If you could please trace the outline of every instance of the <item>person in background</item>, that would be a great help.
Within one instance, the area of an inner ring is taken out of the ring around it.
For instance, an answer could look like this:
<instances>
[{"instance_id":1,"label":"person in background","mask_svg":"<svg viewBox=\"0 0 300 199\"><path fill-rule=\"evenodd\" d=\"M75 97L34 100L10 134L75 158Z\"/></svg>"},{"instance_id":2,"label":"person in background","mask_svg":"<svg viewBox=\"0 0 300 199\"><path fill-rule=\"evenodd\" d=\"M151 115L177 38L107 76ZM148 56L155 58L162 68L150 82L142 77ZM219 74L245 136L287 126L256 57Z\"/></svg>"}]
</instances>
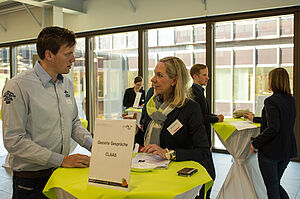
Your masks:
<instances>
[{"instance_id":1,"label":"person in background","mask_svg":"<svg viewBox=\"0 0 300 199\"><path fill-rule=\"evenodd\" d=\"M123 101L123 105L126 109L133 106L136 96L137 93L140 92L142 93L139 103L139 106L143 105L145 100L145 91L142 89L143 85L143 78L139 76L136 76L134 80L134 87L130 88L127 88L124 95Z\"/></svg>"},{"instance_id":2,"label":"person in background","mask_svg":"<svg viewBox=\"0 0 300 199\"><path fill-rule=\"evenodd\" d=\"M176 57L166 57L158 61L154 71L154 76L151 80L154 90L154 94L145 105L146 107L143 129L138 129L135 139L138 144L144 146L141 150L142 152L156 154L162 157L162 158L177 161L186 161L191 160L199 163L206 168L210 176L214 170L214 166L212 160L212 155L209 146L209 144L205 130L202 124L202 116L199 104L187 98L187 84L189 80L188 73L185 65L182 60ZM204 198L204 187L200 197ZM170 129L171 124L174 128Z\"/></svg>"},{"instance_id":3,"label":"person in background","mask_svg":"<svg viewBox=\"0 0 300 199\"><path fill-rule=\"evenodd\" d=\"M154 89L152 85L148 90L145 98L145 104L150 100L154 93ZM144 122L145 118L145 114L146 108L147 107L143 106L141 115L140 122L139 121L140 126L139 127L143 129Z\"/></svg>"},{"instance_id":4,"label":"person in background","mask_svg":"<svg viewBox=\"0 0 300 199\"><path fill-rule=\"evenodd\" d=\"M72 81L61 74L68 74L75 60L74 53L76 42L74 33L66 29L58 27L46 27L39 34L37 40L37 48L38 54L41 60L36 62L34 68L28 70L16 76L7 82L2 93L2 111L3 125L2 123L4 145L10 155L10 166L13 171L13 199L35 199L47 198L42 192L46 184L54 169L58 167L88 167L90 160L88 156L80 154L69 155L71 137L82 146L90 151L92 144L92 136L82 125L78 115L77 105L74 96L74 91Z\"/></svg>"},{"instance_id":5,"label":"person in background","mask_svg":"<svg viewBox=\"0 0 300 199\"><path fill-rule=\"evenodd\" d=\"M203 123L205 127L210 147L211 147L211 128L210 124L213 123L219 122L223 122L224 117L222 114L216 115L210 113L210 109L208 103L204 94L205 90L204 90L203 86L207 86L207 85L209 78L208 74L209 75L207 66L202 64L194 64L190 70L190 74L193 80L193 84L191 88L189 90L189 97L195 101L200 104L203 118Z\"/></svg>"},{"instance_id":6,"label":"person in background","mask_svg":"<svg viewBox=\"0 0 300 199\"><path fill-rule=\"evenodd\" d=\"M296 106L294 97L291 95L289 77L288 72L283 68L277 68L269 71L269 81L268 79L269 89L274 93L264 101L264 106L262 112L262 117L255 117L250 113L245 113L246 118L252 121L261 123L261 131L259 136L252 138L251 151L254 153L258 152L258 158L259 166L267 191L268 199L288 199L289 197L285 190L280 184L280 180L291 158L296 157L297 155L297 150L294 132L294 127L296 115Z\"/></svg>"}]
</instances>

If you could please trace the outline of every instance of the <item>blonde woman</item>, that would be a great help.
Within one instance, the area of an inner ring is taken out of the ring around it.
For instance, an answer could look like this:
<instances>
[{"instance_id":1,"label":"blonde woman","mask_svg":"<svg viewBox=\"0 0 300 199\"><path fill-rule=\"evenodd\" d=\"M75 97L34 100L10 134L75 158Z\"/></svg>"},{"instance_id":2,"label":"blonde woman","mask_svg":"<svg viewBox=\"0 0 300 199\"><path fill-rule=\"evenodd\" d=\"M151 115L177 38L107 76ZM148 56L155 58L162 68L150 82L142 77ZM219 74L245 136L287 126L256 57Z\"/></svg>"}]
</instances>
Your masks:
<instances>
[{"instance_id":1,"label":"blonde woman","mask_svg":"<svg viewBox=\"0 0 300 199\"><path fill-rule=\"evenodd\" d=\"M136 136L136 141L141 145L143 145L142 152L156 154L163 158L178 161L192 160L198 162L204 166L210 175L214 175L215 172L212 160L212 156L209 149L209 145L205 129L202 123L202 117L199 104L191 100L187 99L186 94L189 77L186 67L182 60L176 57L167 57L160 60L157 64L154 71L155 72L154 76L151 80L154 88L154 94L151 99L147 102L143 131L140 128ZM204 198L203 192L201 197ZM171 126L174 128L169 128Z\"/></svg>"}]
</instances>

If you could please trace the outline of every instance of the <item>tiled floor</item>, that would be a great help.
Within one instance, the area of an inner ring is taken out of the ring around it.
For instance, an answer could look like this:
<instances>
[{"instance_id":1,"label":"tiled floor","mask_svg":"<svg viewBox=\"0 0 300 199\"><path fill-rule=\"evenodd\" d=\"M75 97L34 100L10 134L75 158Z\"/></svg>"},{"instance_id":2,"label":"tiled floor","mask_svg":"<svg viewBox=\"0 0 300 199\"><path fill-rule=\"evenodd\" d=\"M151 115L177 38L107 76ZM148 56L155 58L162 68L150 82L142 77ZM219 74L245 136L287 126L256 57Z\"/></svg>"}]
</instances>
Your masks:
<instances>
[{"instance_id":1,"label":"tiled floor","mask_svg":"<svg viewBox=\"0 0 300 199\"><path fill-rule=\"evenodd\" d=\"M3 199L7 199L11 198L12 194L12 179L11 181L12 172L9 170L8 170L1 166L0 169L0 198ZM5 161L5 157L7 156L0 156L0 165L2 165Z\"/></svg>"},{"instance_id":2,"label":"tiled floor","mask_svg":"<svg viewBox=\"0 0 300 199\"><path fill-rule=\"evenodd\" d=\"M281 183L287 192L290 198L291 199L300 199L300 163L296 162L290 162L282 178ZM230 168L232 163L231 162L232 156L230 155L223 154L217 153L213 153L214 162L216 170L216 179L214 183L211 195L211 199L215 199L225 179Z\"/></svg>"},{"instance_id":3,"label":"tiled floor","mask_svg":"<svg viewBox=\"0 0 300 199\"><path fill-rule=\"evenodd\" d=\"M291 199L300 199L300 163L290 162L286 170L282 179L282 184L288 193ZM211 198L215 199L224 181L232 163L231 162L231 156L229 155L217 153L213 153L213 156L216 169L217 175L212 191ZM11 172L0 166L0 198L3 199L7 199L11 198L12 190ZM0 165L2 165L5 161L5 156L0 156Z\"/></svg>"}]
</instances>

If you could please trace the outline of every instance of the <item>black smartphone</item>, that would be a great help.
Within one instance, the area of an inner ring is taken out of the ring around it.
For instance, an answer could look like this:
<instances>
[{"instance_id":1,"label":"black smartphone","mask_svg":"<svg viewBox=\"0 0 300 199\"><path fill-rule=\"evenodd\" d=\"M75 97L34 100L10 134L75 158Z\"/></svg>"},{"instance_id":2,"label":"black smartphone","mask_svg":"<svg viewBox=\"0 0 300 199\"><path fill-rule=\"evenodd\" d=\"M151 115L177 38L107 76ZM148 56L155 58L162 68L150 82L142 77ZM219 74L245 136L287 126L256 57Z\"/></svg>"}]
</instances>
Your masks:
<instances>
[{"instance_id":1,"label":"black smartphone","mask_svg":"<svg viewBox=\"0 0 300 199\"><path fill-rule=\"evenodd\" d=\"M178 171L177 170L178 176L182 176L186 177L191 176L198 171L197 169L193 168L184 168L182 169Z\"/></svg>"}]
</instances>

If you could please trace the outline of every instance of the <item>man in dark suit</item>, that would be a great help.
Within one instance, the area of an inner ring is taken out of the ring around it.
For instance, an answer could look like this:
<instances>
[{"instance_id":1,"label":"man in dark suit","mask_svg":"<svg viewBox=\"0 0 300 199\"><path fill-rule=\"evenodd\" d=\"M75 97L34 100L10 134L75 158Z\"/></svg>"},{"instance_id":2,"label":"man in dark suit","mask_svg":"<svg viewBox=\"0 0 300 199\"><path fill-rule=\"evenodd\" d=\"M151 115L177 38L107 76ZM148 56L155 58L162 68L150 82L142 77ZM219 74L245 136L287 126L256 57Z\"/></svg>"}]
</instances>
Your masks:
<instances>
[{"instance_id":1,"label":"man in dark suit","mask_svg":"<svg viewBox=\"0 0 300 199\"><path fill-rule=\"evenodd\" d=\"M208 74L208 69L206 65L200 64L197 64L193 65L190 71L190 74L193 79L193 84L189 92L190 97L195 101L200 104L203 117L203 123L205 127L209 142L211 148L211 128L210 123L222 122L224 118L223 114L217 115L211 114L210 111L206 98L204 94L204 88L201 86L206 86L208 82L209 78Z\"/></svg>"},{"instance_id":2,"label":"man in dark suit","mask_svg":"<svg viewBox=\"0 0 300 199\"><path fill-rule=\"evenodd\" d=\"M193 79L193 84L189 91L189 97L195 101L200 105L203 118L203 124L205 127L206 132L209 143L209 147L211 148L211 130L210 123L221 122L223 121L224 117L223 115L214 115L210 113L209 107L206 98L204 94L204 88L201 86L206 86L209 79L208 74L208 69L205 65L201 64L194 64L190 70L190 74ZM206 167L207 170L213 180L215 180L215 171L214 166L210 167ZM210 199L210 194L211 190L210 188L207 192L206 199ZM200 196L204 195L203 194L203 189L201 189L200 192ZM198 195L195 199L200 198Z\"/></svg>"}]
</instances>

